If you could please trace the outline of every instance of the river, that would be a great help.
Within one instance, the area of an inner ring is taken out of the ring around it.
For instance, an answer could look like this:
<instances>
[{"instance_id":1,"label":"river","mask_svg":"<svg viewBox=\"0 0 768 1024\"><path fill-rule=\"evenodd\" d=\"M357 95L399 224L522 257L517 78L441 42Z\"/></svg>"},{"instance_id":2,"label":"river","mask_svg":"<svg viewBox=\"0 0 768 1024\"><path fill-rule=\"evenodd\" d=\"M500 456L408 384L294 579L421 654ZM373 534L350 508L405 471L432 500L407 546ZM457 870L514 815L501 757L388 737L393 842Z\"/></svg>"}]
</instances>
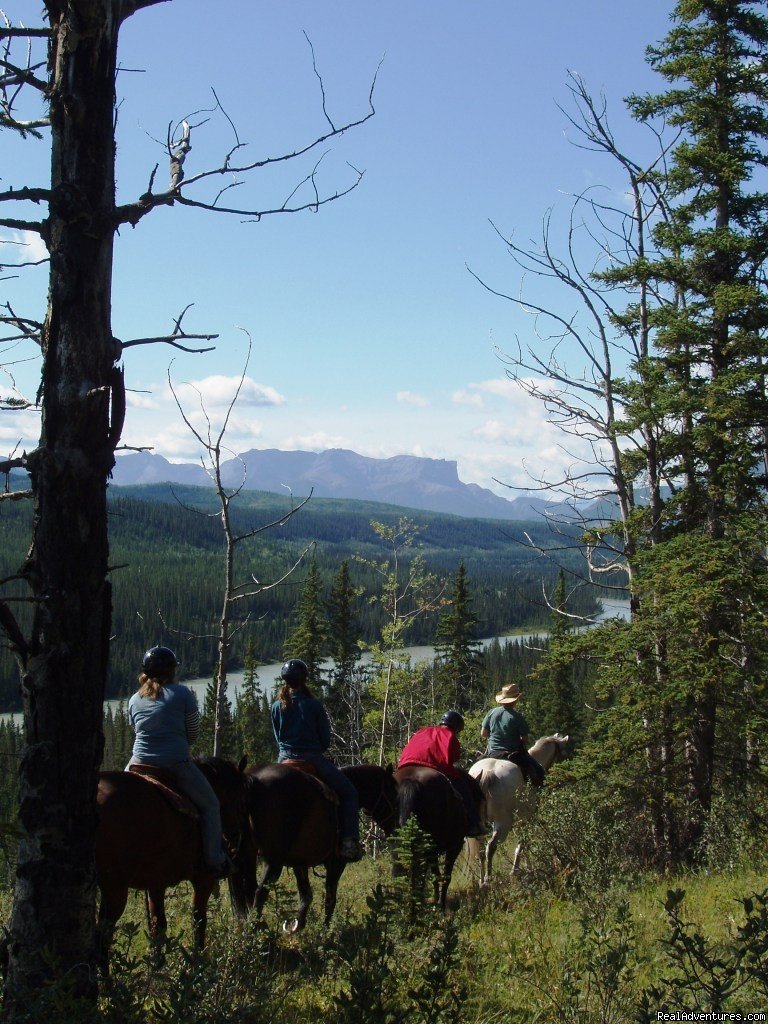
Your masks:
<instances>
[{"instance_id":1,"label":"river","mask_svg":"<svg viewBox=\"0 0 768 1024\"><path fill-rule=\"evenodd\" d=\"M274 681L279 679L282 662L276 662L257 666L258 680L261 689L271 693ZM543 637L547 635L547 630L542 629L529 632L514 633L498 637L485 638L479 641L482 648L489 646L497 638L501 644L527 641L535 637ZM603 610L597 621L618 617L626 619L629 614L628 602L614 599L602 599ZM435 655L434 646L412 646L404 649L404 655L409 658L412 664L432 661ZM228 697L233 703L243 684L244 675L243 671L234 671L228 674ZM196 694L201 708L210 679L203 677L183 680ZM0 720L22 725L22 713L0 713ZM107 700L104 707L111 707L114 712L122 702L118 700ZM370 653L364 652L360 660L363 665L371 660Z\"/></svg>"}]
</instances>

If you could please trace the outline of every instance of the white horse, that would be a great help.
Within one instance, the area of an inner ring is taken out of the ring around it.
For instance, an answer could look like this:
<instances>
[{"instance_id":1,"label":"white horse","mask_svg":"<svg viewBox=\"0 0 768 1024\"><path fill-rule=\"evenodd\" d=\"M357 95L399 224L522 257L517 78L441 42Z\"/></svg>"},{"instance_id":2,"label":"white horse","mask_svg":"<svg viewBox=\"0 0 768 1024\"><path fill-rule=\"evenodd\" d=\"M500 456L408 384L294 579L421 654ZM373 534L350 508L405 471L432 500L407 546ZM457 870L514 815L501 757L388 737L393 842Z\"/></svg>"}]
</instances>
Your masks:
<instances>
[{"instance_id":1,"label":"white horse","mask_svg":"<svg viewBox=\"0 0 768 1024\"><path fill-rule=\"evenodd\" d=\"M485 797L487 819L492 827L492 833L485 849L477 839L469 840L470 854L475 853L479 856L481 885L487 885L491 877L493 857L498 846L507 836L516 821L529 821L536 808L538 790L526 785L521 768L509 760L486 757L469 767L469 772L478 782ZM537 760L546 771L554 763L563 759L569 736L556 735L540 738L529 750L529 754ZM513 875L518 867L522 843L518 843L515 851L512 870Z\"/></svg>"}]
</instances>

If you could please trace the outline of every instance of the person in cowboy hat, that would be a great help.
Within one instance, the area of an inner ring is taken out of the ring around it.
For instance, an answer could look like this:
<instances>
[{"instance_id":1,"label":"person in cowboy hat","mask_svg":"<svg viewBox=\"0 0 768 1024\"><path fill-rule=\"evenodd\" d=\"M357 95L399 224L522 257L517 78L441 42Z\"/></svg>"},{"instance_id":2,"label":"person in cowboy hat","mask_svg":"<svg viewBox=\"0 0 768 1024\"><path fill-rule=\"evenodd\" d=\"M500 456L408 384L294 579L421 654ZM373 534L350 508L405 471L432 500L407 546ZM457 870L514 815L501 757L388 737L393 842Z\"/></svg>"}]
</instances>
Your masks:
<instances>
[{"instance_id":1,"label":"person in cowboy hat","mask_svg":"<svg viewBox=\"0 0 768 1024\"><path fill-rule=\"evenodd\" d=\"M503 687L495 697L498 706L490 711L484 718L481 728L481 737L487 741L486 756L514 761L534 786L542 786L544 779L544 769L527 751L530 729L524 717L515 707L523 695L515 683Z\"/></svg>"}]
</instances>

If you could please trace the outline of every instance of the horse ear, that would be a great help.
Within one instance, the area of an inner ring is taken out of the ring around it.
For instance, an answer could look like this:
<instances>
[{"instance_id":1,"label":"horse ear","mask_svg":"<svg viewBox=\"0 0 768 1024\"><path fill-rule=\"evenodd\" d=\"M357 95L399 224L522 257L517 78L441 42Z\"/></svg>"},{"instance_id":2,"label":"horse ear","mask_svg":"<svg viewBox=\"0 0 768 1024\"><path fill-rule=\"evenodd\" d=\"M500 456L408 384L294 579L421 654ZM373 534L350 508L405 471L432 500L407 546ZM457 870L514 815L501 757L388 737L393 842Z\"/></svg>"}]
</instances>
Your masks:
<instances>
[{"instance_id":1,"label":"horse ear","mask_svg":"<svg viewBox=\"0 0 768 1024\"><path fill-rule=\"evenodd\" d=\"M241 774L243 772L246 766L247 762L247 755L243 755L240 760L238 764L238 770Z\"/></svg>"},{"instance_id":2,"label":"horse ear","mask_svg":"<svg viewBox=\"0 0 768 1024\"><path fill-rule=\"evenodd\" d=\"M393 775L394 773L394 766L392 763L388 763L385 770L387 775Z\"/></svg>"}]
</instances>

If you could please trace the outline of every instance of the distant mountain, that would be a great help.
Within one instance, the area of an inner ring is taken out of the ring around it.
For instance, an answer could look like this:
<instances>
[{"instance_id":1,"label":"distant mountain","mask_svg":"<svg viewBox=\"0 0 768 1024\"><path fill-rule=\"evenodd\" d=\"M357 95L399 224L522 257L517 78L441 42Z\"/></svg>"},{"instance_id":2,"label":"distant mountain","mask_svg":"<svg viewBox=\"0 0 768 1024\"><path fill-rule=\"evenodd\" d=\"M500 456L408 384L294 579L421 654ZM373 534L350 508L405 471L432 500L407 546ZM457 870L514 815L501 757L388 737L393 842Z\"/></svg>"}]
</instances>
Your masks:
<instances>
[{"instance_id":1,"label":"distant mountain","mask_svg":"<svg viewBox=\"0 0 768 1024\"><path fill-rule=\"evenodd\" d=\"M519 497L509 501L476 484L465 484L458 479L457 462L404 455L385 459L368 458L346 449L332 449L321 452L266 450L253 449L222 464L222 479L227 487L240 485L245 472L245 489L306 496L311 490L316 497L348 498L383 502L409 508L453 514L465 517L516 520L530 520L563 506L534 497ZM172 463L160 455L142 452L118 457L113 474L113 483L119 486L167 482L212 487L211 481L200 465Z\"/></svg>"}]
</instances>

